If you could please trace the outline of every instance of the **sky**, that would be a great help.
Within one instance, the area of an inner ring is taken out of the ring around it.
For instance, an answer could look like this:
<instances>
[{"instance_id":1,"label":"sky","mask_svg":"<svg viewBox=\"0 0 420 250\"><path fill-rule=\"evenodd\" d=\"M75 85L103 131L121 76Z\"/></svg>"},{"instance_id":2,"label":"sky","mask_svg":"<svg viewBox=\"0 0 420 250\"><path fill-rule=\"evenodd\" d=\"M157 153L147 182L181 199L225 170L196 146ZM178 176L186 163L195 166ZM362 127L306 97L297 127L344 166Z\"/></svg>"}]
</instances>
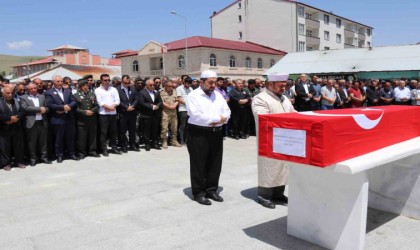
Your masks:
<instances>
[{"instance_id":1,"label":"sky","mask_svg":"<svg viewBox=\"0 0 420 250\"><path fill-rule=\"evenodd\" d=\"M110 58L112 53L126 49L138 50L151 40L163 43L185 38L184 19L178 16L172 15L170 11L175 11L179 14L187 17L187 36L211 36L211 30L210 17L214 11L221 10L235 0L155 0L151 1L139 0L84 0L60 1L42 0L38 1L28 0L6 1L1 3L0 16L0 54L17 55L29 55L46 56L51 54L46 50L67 44L87 48L94 54ZM347 18L373 27L373 46L413 44L420 41L420 1L416 0L393 1L389 0L302 0L302 2Z\"/></svg>"}]
</instances>

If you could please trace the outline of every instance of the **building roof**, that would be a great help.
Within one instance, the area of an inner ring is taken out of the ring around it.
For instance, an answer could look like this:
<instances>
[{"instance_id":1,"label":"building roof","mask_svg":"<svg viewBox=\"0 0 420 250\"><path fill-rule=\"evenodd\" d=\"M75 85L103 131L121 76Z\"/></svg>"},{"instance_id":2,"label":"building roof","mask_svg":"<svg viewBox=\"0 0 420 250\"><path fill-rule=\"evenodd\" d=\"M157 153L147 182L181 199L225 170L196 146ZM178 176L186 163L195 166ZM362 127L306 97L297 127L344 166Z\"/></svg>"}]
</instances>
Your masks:
<instances>
[{"instance_id":1,"label":"building roof","mask_svg":"<svg viewBox=\"0 0 420 250\"><path fill-rule=\"evenodd\" d=\"M87 50L87 49L71 45L62 45L64 46L60 46L53 49L48 50L48 51L52 51L64 49L82 50Z\"/></svg>"},{"instance_id":2,"label":"building roof","mask_svg":"<svg viewBox=\"0 0 420 250\"><path fill-rule=\"evenodd\" d=\"M360 25L365 26L369 28L373 29L373 27L360 23L344 17L334 14L331 13L331 12L323 10L318 8L301 2L294 0L283 0L292 3L303 5L317 10L322 12L329 13L342 19L347 20L351 22L356 23ZM219 11L212 12L214 13L209 17L212 18L225 10L229 8L237 3L241 1L242 0L235 0L235 1L222 9Z\"/></svg>"},{"instance_id":3,"label":"building roof","mask_svg":"<svg viewBox=\"0 0 420 250\"><path fill-rule=\"evenodd\" d=\"M49 57L46 57L42 59L26 63L20 64L13 66L11 67L20 67L30 65L28 66L32 65L43 64L51 63L55 63L57 61L51 56L47 56Z\"/></svg>"},{"instance_id":4,"label":"building roof","mask_svg":"<svg viewBox=\"0 0 420 250\"><path fill-rule=\"evenodd\" d=\"M117 52L116 52L111 55L115 55L115 58L120 58L130 56L137 55L138 53L138 51L127 49L128 50L124 50Z\"/></svg>"},{"instance_id":5,"label":"building roof","mask_svg":"<svg viewBox=\"0 0 420 250\"><path fill-rule=\"evenodd\" d=\"M121 60L117 58L111 58L109 59L108 60L108 64L106 65L111 66L121 66Z\"/></svg>"},{"instance_id":6,"label":"building roof","mask_svg":"<svg viewBox=\"0 0 420 250\"><path fill-rule=\"evenodd\" d=\"M54 76L59 75L63 76L63 77L67 76L74 80L80 79L86 75L93 75L93 79L99 79L101 74L109 74L111 78L116 77L121 77L121 66L89 66L77 65L61 64L51 69L44 70L30 75L29 79L39 78L43 80L51 80ZM11 80L11 82L15 82L22 78ZM22 77L27 78L27 76Z\"/></svg>"},{"instance_id":7,"label":"building roof","mask_svg":"<svg viewBox=\"0 0 420 250\"><path fill-rule=\"evenodd\" d=\"M324 73L346 73L369 72L398 71L420 71L420 45L405 45L403 46L393 46L366 48L360 48L336 50L316 51L289 53L284 57L270 69L265 73L280 72L286 72L290 74L311 73L315 74Z\"/></svg>"},{"instance_id":8,"label":"building roof","mask_svg":"<svg viewBox=\"0 0 420 250\"><path fill-rule=\"evenodd\" d=\"M283 51L271 48L257 44L249 42L242 42L223 39L214 38L198 36L188 37L188 48L194 48L203 47L221 49L233 50L250 52L266 54L275 55L284 55L288 53ZM164 44L167 47L167 51L172 51L181 50L185 49L185 39L178 40Z\"/></svg>"}]
</instances>

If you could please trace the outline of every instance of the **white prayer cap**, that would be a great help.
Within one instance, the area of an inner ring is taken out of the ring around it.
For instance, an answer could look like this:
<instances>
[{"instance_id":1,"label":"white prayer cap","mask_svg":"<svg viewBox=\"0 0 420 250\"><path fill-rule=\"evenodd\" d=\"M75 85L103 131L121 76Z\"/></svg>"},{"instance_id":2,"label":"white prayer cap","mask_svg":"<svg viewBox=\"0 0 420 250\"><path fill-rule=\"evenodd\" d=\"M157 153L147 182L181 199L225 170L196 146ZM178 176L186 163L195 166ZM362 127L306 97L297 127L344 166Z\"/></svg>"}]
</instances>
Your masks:
<instances>
[{"instance_id":1,"label":"white prayer cap","mask_svg":"<svg viewBox=\"0 0 420 250\"><path fill-rule=\"evenodd\" d=\"M287 73L274 72L267 75L267 80L273 82L278 82L287 81L289 76L289 74Z\"/></svg>"},{"instance_id":2,"label":"white prayer cap","mask_svg":"<svg viewBox=\"0 0 420 250\"><path fill-rule=\"evenodd\" d=\"M217 78L217 73L215 71L209 70L205 70L207 71L203 71L201 74L201 78Z\"/></svg>"}]
</instances>

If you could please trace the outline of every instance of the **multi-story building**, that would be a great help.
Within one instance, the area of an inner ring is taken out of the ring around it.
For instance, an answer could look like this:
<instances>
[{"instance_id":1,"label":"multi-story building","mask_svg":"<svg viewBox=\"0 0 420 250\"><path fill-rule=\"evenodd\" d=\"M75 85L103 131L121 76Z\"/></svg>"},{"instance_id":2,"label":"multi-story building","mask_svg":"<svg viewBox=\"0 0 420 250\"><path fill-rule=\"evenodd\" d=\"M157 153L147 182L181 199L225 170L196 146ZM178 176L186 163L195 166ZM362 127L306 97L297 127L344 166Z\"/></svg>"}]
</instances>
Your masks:
<instances>
[{"instance_id":1,"label":"multi-story building","mask_svg":"<svg viewBox=\"0 0 420 250\"><path fill-rule=\"evenodd\" d=\"M91 55L88 49L78 47L70 45L65 45L53 49L47 50L52 52L52 56L47 57L39 60L25 63L13 66L15 76L18 77L54 68L60 64L74 65L89 66L95 66L93 65L102 66L120 66L121 64L120 59L110 58L103 58L98 55Z\"/></svg>"},{"instance_id":2,"label":"multi-story building","mask_svg":"<svg viewBox=\"0 0 420 250\"><path fill-rule=\"evenodd\" d=\"M122 74L126 74L132 77L161 77L163 76L176 77L187 74L193 77L199 77L202 71L210 69L215 71L221 76L225 77L246 79L259 77L284 56L286 52L249 42L243 42L212 38L208 37L195 36L193 37L188 37L187 42L183 39L163 44L151 41L138 51L126 50L114 53L113 55L121 59L122 69ZM188 49L186 54L186 44Z\"/></svg>"},{"instance_id":3,"label":"multi-story building","mask_svg":"<svg viewBox=\"0 0 420 250\"><path fill-rule=\"evenodd\" d=\"M372 47L372 42L373 28L364 24L359 23L332 13L300 2L289 0L237 0L231 4L218 12L214 12L211 18L211 23L212 37L233 40L255 42L272 48L279 49L289 52L300 52L314 50L322 50L351 48Z\"/></svg>"}]
</instances>

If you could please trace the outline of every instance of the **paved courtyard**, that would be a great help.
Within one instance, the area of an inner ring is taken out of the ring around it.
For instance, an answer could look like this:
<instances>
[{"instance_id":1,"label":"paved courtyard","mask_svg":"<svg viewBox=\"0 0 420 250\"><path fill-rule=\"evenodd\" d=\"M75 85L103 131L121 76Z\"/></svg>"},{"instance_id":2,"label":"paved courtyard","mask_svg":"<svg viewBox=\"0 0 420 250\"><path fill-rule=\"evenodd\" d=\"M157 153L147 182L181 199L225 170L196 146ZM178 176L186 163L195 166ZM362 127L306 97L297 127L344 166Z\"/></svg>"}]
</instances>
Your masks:
<instances>
[{"instance_id":1,"label":"paved courtyard","mask_svg":"<svg viewBox=\"0 0 420 250\"><path fill-rule=\"evenodd\" d=\"M265 209L255 202L257 173L256 164L256 146L255 137L247 140L235 140L229 139L225 141L224 161L220 184L225 202L204 207L192 201L189 185L189 162L186 148L175 148L171 147L167 150L144 152L130 152L122 156L112 155L107 158L87 158L81 162L65 161L61 164L46 165L42 164L24 169L14 169L10 172L0 171L0 249L7 249L167 249L323 249L317 246L287 235L286 231L287 217L287 207L279 206L273 210ZM366 249L420 249L420 224L417 220L369 209Z\"/></svg>"}]
</instances>

